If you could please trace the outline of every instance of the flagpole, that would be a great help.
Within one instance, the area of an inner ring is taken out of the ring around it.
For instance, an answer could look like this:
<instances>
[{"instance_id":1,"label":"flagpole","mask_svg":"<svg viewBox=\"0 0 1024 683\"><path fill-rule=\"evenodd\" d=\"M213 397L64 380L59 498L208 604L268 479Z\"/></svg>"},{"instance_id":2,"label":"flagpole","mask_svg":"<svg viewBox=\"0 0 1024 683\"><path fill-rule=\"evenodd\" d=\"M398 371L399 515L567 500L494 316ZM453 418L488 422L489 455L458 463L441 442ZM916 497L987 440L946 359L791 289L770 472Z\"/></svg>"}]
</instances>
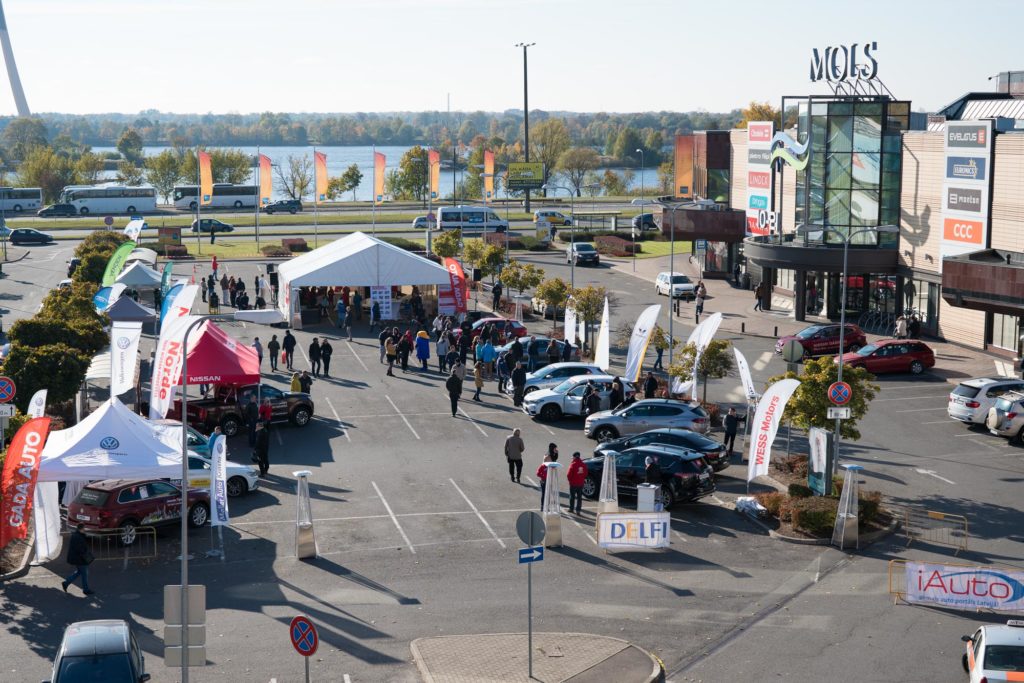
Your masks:
<instances>
[{"instance_id":1,"label":"flagpole","mask_svg":"<svg viewBox=\"0 0 1024 683\"><path fill-rule=\"evenodd\" d=\"M371 214L372 212L372 233L375 237L375 225L376 203L376 160L375 143L372 147L373 178L371 195L372 203Z\"/></svg>"},{"instance_id":2,"label":"flagpole","mask_svg":"<svg viewBox=\"0 0 1024 683\"><path fill-rule=\"evenodd\" d=\"M261 187L262 179L262 165L260 161L260 147L257 145L256 186L255 225L256 254L258 257L260 248L259 229L259 216L262 200L262 191Z\"/></svg>"},{"instance_id":3,"label":"flagpole","mask_svg":"<svg viewBox=\"0 0 1024 683\"><path fill-rule=\"evenodd\" d=\"M314 204L314 248L318 248L318 206L319 202L318 185L318 168L316 147L313 145L314 159L314 190L313 194Z\"/></svg>"},{"instance_id":4,"label":"flagpole","mask_svg":"<svg viewBox=\"0 0 1024 683\"><path fill-rule=\"evenodd\" d=\"M199 156L199 146L197 145L196 150L197 172L196 216L197 255L201 255L201 210L202 194L201 171L201 162Z\"/></svg>"}]
</instances>

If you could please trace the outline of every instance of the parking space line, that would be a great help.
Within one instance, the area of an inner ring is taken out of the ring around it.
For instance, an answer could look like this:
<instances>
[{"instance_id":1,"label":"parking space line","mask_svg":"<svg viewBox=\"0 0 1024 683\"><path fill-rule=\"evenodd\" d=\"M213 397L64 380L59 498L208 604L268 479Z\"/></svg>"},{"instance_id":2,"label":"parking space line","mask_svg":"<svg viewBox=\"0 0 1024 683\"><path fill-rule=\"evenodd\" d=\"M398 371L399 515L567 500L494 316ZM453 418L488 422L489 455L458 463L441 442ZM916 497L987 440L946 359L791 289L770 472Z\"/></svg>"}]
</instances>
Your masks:
<instances>
[{"instance_id":1,"label":"parking space line","mask_svg":"<svg viewBox=\"0 0 1024 683\"><path fill-rule=\"evenodd\" d=\"M468 497L453 479L449 478L449 480L466 502L472 509L478 518L495 540L500 544L503 549L507 549L506 543L499 538L490 525Z\"/></svg>"},{"instance_id":2,"label":"parking space line","mask_svg":"<svg viewBox=\"0 0 1024 683\"><path fill-rule=\"evenodd\" d=\"M404 414L403 415L397 406L389 396L385 394L385 397L394 409L398 415L402 418L406 425L410 430L413 434L417 440L421 440L420 437Z\"/></svg>"},{"instance_id":3,"label":"parking space line","mask_svg":"<svg viewBox=\"0 0 1024 683\"><path fill-rule=\"evenodd\" d=\"M942 424L959 425L964 424L959 421L951 418L950 419L937 421L932 421L919 423L919 424L926 425Z\"/></svg>"},{"instance_id":4,"label":"parking space line","mask_svg":"<svg viewBox=\"0 0 1024 683\"><path fill-rule=\"evenodd\" d=\"M764 351L753 364L753 369L756 371L760 371L764 369L770 362L774 354L770 351Z\"/></svg>"},{"instance_id":5,"label":"parking space line","mask_svg":"<svg viewBox=\"0 0 1024 683\"><path fill-rule=\"evenodd\" d=\"M375 481L370 481L373 487L379 497L390 517L393 523L400 533L412 554L415 554L415 549L400 524L398 520L387 501L383 496Z\"/></svg>"},{"instance_id":6,"label":"parking space line","mask_svg":"<svg viewBox=\"0 0 1024 683\"><path fill-rule=\"evenodd\" d=\"M477 429L486 438L487 434L479 425L464 409L460 407L459 410Z\"/></svg>"},{"instance_id":7,"label":"parking space line","mask_svg":"<svg viewBox=\"0 0 1024 683\"><path fill-rule=\"evenodd\" d=\"M572 516L567 514L562 516L571 520L595 545L597 545L597 541L595 537L588 531Z\"/></svg>"},{"instance_id":8,"label":"parking space line","mask_svg":"<svg viewBox=\"0 0 1024 683\"><path fill-rule=\"evenodd\" d=\"M349 341L345 341L345 343L356 359L362 367L364 371L368 373L368 368L356 352L354 348Z\"/></svg>"},{"instance_id":9,"label":"parking space line","mask_svg":"<svg viewBox=\"0 0 1024 683\"><path fill-rule=\"evenodd\" d=\"M325 399L336 421L341 425L340 417L338 413L329 398L330 397L324 396ZM348 432L348 429L344 427L340 427L342 430L343 434L348 441L351 442L351 439Z\"/></svg>"},{"instance_id":10,"label":"parking space line","mask_svg":"<svg viewBox=\"0 0 1024 683\"><path fill-rule=\"evenodd\" d=\"M937 411L941 410L943 411L947 410L947 406L941 406L943 407L913 409L893 411L899 413L922 412L933 411Z\"/></svg>"},{"instance_id":11,"label":"parking space line","mask_svg":"<svg viewBox=\"0 0 1024 683\"><path fill-rule=\"evenodd\" d=\"M308 366L310 363L308 356L303 346L297 342L296 346L305 360Z\"/></svg>"},{"instance_id":12,"label":"parking space line","mask_svg":"<svg viewBox=\"0 0 1024 683\"><path fill-rule=\"evenodd\" d=\"M349 675L350 674L343 674L343 683L352 683L351 679Z\"/></svg>"},{"instance_id":13,"label":"parking space line","mask_svg":"<svg viewBox=\"0 0 1024 683\"><path fill-rule=\"evenodd\" d=\"M279 446L284 446L284 443L280 433L280 430L277 429L273 430L273 431Z\"/></svg>"}]
</instances>

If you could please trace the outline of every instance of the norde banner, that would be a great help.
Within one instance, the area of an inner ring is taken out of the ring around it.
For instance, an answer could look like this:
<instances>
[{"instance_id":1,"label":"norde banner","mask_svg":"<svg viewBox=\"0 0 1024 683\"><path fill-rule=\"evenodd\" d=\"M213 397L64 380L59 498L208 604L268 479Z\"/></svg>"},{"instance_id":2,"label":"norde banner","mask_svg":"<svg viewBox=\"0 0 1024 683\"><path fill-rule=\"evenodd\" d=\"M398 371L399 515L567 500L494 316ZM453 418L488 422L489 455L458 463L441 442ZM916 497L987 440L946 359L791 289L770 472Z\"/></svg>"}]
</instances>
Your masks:
<instances>
[{"instance_id":1,"label":"norde banner","mask_svg":"<svg viewBox=\"0 0 1024 683\"><path fill-rule=\"evenodd\" d=\"M172 389L180 383L183 354L184 335L190 325L196 320L196 316L186 315L178 318L170 319L162 329L156 353L151 388L149 413L150 419L162 419L167 415L173 396Z\"/></svg>"},{"instance_id":2,"label":"norde banner","mask_svg":"<svg viewBox=\"0 0 1024 683\"><path fill-rule=\"evenodd\" d=\"M222 435L215 435L211 449L211 461L210 498L212 504L210 526L221 526L230 524L226 488L226 437Z\"/></svg>"},{"instance_id":3,"label":"norde banner","mask_svg":"<svg viewBox=\"0 0 1024 683\"><path fill-rule=\"evenodd\" d=\"M957 609L970 610L986 609L995 611L1019 613L1024 612L1024 572L987 567L952 566L914 562L906 562L906 593L904 598L907 602L937 604Z\"/></svg>"},{"instance_id":4,"label":"norde banner","mask_svg":"<svg viewBox=\"0 0 1024 683\"><path fill-rule=\"evenodd\" d=\"M800 385L800 381L795 379L784 379L770 385L758 403L751 429L747 482L751 481L758 476L766 475L768 471L772 446L786 406L793 393Z\"/></svg>"},{"instance_id":5,"label":"norde banner","mask_svg":"<svg viewBox=\"0 0 1024 683\"><path fill-rule=\"evenodd\" d=\"M656 304L645 309L638 318L629 341L624 377L631 382L637 382L641 371L642 361L645 355L661 309L660 305Z\"/></svg>"},{"instance_id":6,"label":"norde banner","mask_svg":"<svg viewBox=\"0 0 1024 683\"><path fill-rule=\"evenodd\" d=\"M111 329L111 396L119 396L134 387L135 369L138 349L142 328L142 322L135 322L115 321Z\"/></svg>"},{"instance_id":7,"label":"norde banner","mask_svg":"<svg viewBox=\"0 0 1024 683\"><path fill-rule=\"evenodd\" d=\"M658 548L669 547L670 543L669 535L670 531L671 516L668 511L658 513L601 513L598 518L598 545L603 548Z\"/></svg>"},{"instance_id":8,"label":"norde banner","mask_svg":"<svg viewBox=\"0 0 1024 683\"><path fill-rule=\"evenodd\" d=\"M50 417L34 418L23 424L11 441L0 477L0 548L5 547L10 541L27 537L29 520L31 515L40 458L50 425Z\"/></svg>"}]
</instances>

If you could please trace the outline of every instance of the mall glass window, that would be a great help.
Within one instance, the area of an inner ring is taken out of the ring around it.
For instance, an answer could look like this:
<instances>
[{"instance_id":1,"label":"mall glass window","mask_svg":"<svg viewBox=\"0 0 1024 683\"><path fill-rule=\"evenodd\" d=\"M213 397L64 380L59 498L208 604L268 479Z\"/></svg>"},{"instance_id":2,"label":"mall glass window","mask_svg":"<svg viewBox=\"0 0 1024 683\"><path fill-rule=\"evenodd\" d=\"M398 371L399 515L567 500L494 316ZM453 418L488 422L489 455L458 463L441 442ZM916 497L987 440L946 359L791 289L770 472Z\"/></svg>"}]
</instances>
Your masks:
<instances>
[{"instance_id":1,"label":"mall glass window","mask_svg":"<svg viewBox=\"0 0 1024 683\"><path fill-rule=\"evenodd\" d=\"M932 329L936 329L938 321L938 310L941 285L920 280L906 280L904 284L904 298L906 311L917 315L923 326Z\"/></svg>"},{"instance_id":2,"label":"mall glass window","mask_svg":"<svg viewBox=\"0 0 1024 683\"><path fill-rule=\"evenodd\" d=\"M992 314L992 335L989 343L995 347L1015 352L1017 351L1019 341L1021 332L1019 317L1000 314Z\"/></svg>"},{"instance_id":3,"label":"mall glass window","mask_svg":"<svg viewBox=\"0 0 1024 683\"><path fill-rule=\"evenodd\" d=\"M717 202L721 202L728 203L730 194L730 171L727 169L707 169L707 197Z\"/></svg>"},{"instance_id":4,"label":"mall glass window","mask_svg":"<svg viewBox=\"0 0 1024 683\"><path fill-rule=\"evenodd\" d=\"M796 271L789 269L776 269L775 274L775 286L779 288L791 291L795 291L795 283Z\"/></svg>"}]
</instances>

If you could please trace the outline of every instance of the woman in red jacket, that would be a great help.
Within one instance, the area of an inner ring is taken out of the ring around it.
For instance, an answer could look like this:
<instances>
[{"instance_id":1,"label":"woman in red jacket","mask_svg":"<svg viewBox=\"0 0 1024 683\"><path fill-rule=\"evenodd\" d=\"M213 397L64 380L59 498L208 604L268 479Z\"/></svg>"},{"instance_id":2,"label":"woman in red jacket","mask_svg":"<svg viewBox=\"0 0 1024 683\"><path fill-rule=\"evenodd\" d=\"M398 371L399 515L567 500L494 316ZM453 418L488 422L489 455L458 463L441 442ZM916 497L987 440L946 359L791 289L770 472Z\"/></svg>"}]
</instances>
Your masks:
<instances>
[{"instance_id":1,"label":"woman in red jacket","mask_svg":"<svg viewBox=\"0 0 1024 683\"><path fill-rule=\"evenodd\" d=\"M573 512L577 515L581 515L582 497L582 492L584 483L588 474L588 469L586 464L582 461L580 452L573 452L572 460L567 472L567 480L570 492L569 503L569 511Z\"/></svg>"},{"instance_id":2,"label":"woman in red jacket","mask_svg":"<svg viewBox=\"0 0 1024 683\"><path fill-rule=\"evenodd\" d=\"M272 417L272 407L269 399L264 399L258 410L258 417L261 422L263 422L265 427L269 427Z\"/></svg>"}]
</instances>

